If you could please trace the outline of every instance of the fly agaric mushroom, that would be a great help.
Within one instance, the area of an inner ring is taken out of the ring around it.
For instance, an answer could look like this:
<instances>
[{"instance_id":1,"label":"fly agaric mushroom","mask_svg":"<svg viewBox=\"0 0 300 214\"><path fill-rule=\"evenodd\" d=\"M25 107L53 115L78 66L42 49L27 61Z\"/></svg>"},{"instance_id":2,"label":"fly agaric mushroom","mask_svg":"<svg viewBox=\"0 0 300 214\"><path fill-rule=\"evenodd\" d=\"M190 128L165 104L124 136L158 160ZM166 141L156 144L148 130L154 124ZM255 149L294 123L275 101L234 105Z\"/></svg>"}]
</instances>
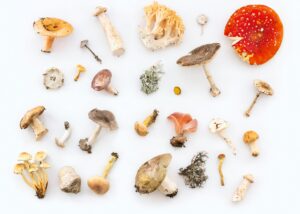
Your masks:
<instances>
[{"instance_id":1,"label":"fly agaric mushroom","mask_svg":"<svg viewBox=\"0 0 300 214\"><path fill-rule=\"evenodd\" d=\"M194 49L187 55L182 57L177 60L177 64L184 66L189 66L202 65L205 74L208 81L210 85L210 92L213 97L214 97L218 96L221 92L220 91L216 85L209 71L206 66L212 59L215 55L221 46L219 43L211 43L213 44L209 44L203 45Z\"/></svg>"},{"instance_id":2,"label":"fly agaric mushroom","mask_svg":"<svg viewBox=\"0 0 300 214\"><path fill-rule=\"evenodd\" d=\"M45 108L44 106L38 106L34 108L26 112L26 113L20 122L20 128L22 129L26 129L29 125L32 128L35 134L35 138L37 141L41 139L48 131L48 129L46 129L42 123L38 118L43 112L44 112Z\"/></svg>"},{"instance_id":3,"label":"fly agaric mushroom","mask_svg":"<svg viewBox=\"0 0 300 214\"><path fill-rule=\"evenodd\" d=\"M70 125L68 121L66 121L65 120L64 125L65 130L63 135L61 135L63 136L59 138L55 138L55 142L58 147L64 148L65 146L65 144L70 137L72 131Z\"/></svg>"},{"instance_id":4,"label":"fly agaric mushroom","mask_svg":"<svg viewBox=\"0 0 300 214\"><path fill-rule=\"evenodd\" d=\"M241 8L234 12L228 21L225 27L224 31L224 35L228 37L233 40L232 46L240 57L245 61L252 65L255 64L259 65L264 63L271 59L276 53L280 47L282 42L283 36L283 25L278 14L274 10L267 6L263 5L248 5Z\"/></svg>"},{"instance_id":5,"label":"fly agaric mushroom","mask_svg":"<svg viewBox=\"0 0 300 214\"><path fill-rule=\"evenodd\" d=\"M142 136L146 136L148 133L148 127L155 122L159 112L155 109L152 114L147 117L143 122L136 122L134 128L135 126L135 131L136 131L138 135Z\"/></svg>"},{"instance_id":6,"label":"fly agaric mushroom","mask_svg":"<svg viewBox=\"0 0 300 214\"><path fill-rule=\"evenodd\" d=\"M135 179L135 184L136 192L143 194L147 194L153 192L158 189L162 193L167 196L172 198L177 195L178 189L176 184L168 178L167 173L167 169L172 159L172 155L168 153L165 154L162 154L151 159L144 163L138 170Z\"/></svg>"},{"instance_id":7,"label":"fly agaric mushroom","mask_svg":"<svg viewBox=\"0 0 300 214\"><path fill-rule=\"evenodd\" d=\"M187 140L186 134L195 132L197 129L198 123L196 119L192 119L191 115L177 112L174 113L168 116L168 119L172 121L175 125L175 130L177 135L173 137L172 138L170 141L171 145L175 147L182 147L186 146L184 145Z\"/></svg>"},{"instance_id":8,"label":"fly agaric mushroom","mask_svg":"<svg viewBox=\"0 0 300 214\"><path fill-rule=\"evenodd\" d=\"M98 91L105 90L110 93L116 96L117 94L118 96L118 91L114 88L112 87L110 83L111 83L112 74L110 70L106 69L102 69L104 70L99 71L94 77L92 81L91 86L94 90Z\"/></svg>"},{"instance_id":9,"label":"fly agaric mushroom","mask_svg":"<svg viewBox=\"0 0 300 214\"><path fill-rule=\"evenodd\" d=\"M115 152L111 153L111 157L104 170L102 174L102 176L95 176L91 177L88 181L88 185L91 190L98 194L105 194L109 189L110 185L108 179L107 181L107 177L111 169L119 157L118 153L113 153Z\"/></svg>"},{"instance_id":10,"label":"fly agaric mushroom","mask_svg":"<svg viewBox=\"0 0 300 214\"><path fill-rule=\"evenodd\" d=\"M238 187L234 193L232 197L232 201L234 202L238 202L242 200L245 196L246 192L250 185L250 184L254 182L254 178L253 175L249 174L248 174L244 176L243 175L243 179L241 183Z\"/></svg>"},{"instance_id":11,"label":"fly agaric mushroom","mask_svg":"<svg viewBox=\"0 0 300 214\"><path fill-rule=\"evenodd\" d=\"M146 25L144 28L140 27L140 37L145 47L153 51L164 48L168 46L179 44L182 40L184 34L185 28L181 17L176 14L176 12L163 5L161 5L155 2L153 4L145 7L144 10L146 21Z\"/></svg>"},{"instance_id":12,"label":"fly agaric mushroom","mask_svg":"<svg viewBox=\"0 0 300 214\"><path fill-rule=\"evenodd\" d=\"M258 133L254 131L250 130L250 131L245 132L243 138L244 143L249 145L251 152L252 156L257 157L259 154L260 153L256 141L259 137Z\"/></svg>"},{"instance_id":13,"label":"fly agaric mushroom","mask_svg":"<svg viewBox=\"0 0 300 214\"><path fill-rule=\"evenodd\" d=\"M34 22L33 26L35 31L40 35L44 37L44 46L42 50L40 51L44 52L49 53L51 52L52 45L56 37L64 37L69 35L73 31L73 27L70 24L63 20L56 18L51 18L47 17L45 18L41 18L38 20Z\"/></svg>"},{"instance_id":14,"label":"fly agaric mushroom","mask_svg":"<svg viewBox=\"0 0 300 214\"><path fill-rule=\"evenodd\" d=\"M92 145L95 143L98 136L102 128L107 128L112 131L117 129L118 127L117 123L114 116L112 112L105 110L99 110L95 108L96 109L91 110L88 115L89 119L96 123L96 127L95 129L89 138L80 139L79 144L80 149L89 153L93 152L92 151Z\"/></svg>"},{"instance_id":15,"label":"fly agaric mushroom","mask_svg":"<svg viewBox=\"0 0 300 214\"><path fill-rule=\"evenodd\" d=\"M215 133L219 135L227 144L231 149L234 155L236 155L236 148L230 139L226 136L224 132L228 127L229 126L228 122L220 118L216 118L210 121L209 128L212 133Z\"/></svg>"},{"instance_id":16,"label":"fly agaric mushroom","mask_svg":"<svg viewBox=\"0 0 300 214\"><path fill-rule=\"evenodd\" d=\"M252 110L257 101L261 94L264 94L268 96L272 96L273 94L273 90L271 86L266 82L259 80L255 80L254 83L254 85L257 91L256 95L250 106L245 113L245 116L249 117Z\"/></svg>"}]
</instances>

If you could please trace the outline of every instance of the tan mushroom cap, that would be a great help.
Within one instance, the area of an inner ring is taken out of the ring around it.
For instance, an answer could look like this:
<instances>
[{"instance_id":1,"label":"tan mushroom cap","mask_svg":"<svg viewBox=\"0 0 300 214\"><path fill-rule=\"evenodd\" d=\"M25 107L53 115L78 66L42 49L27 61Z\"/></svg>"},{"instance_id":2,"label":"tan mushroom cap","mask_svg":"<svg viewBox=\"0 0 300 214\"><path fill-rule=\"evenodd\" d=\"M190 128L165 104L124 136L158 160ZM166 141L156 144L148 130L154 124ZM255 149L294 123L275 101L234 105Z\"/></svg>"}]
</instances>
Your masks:
<instances>
[{"instance_id":1,"label":"tan mushroom cap","mask_svg":"<svg viewBox=\"0 0 300 214\"><path fill-rule=\"evenodd\" d=\"M259 137L258 133L252 130L245 132L243 138L244 143L252 143L256 141Z\"/></svg>"},{"instance_id":2,"label":"tan mushroom cap","mask_svg":"<svg viewBox=\"0 0 300 214\"><path fill-rule=\"evenodd\" d=\"M24 171L25 167L26 166L22 163L19 163L15 165L14 169L14 173L16 174L20 174Z\"/></svg>"},{"instance_id":3,"label":"tan mushroom cap","mask_svg":"<svg viewBox=\"0 0 300 214\"><path fill-rule=\"evenodd\" d=\"M33 25L36 32L41 35L43 36L56 37L63 37L69 35L71 32L72 34L73 29L72 25L65 21L57 18L44 17L46 18L40 18L39 20L35 21Z\"/></svg>"},{"instance_id":4,"label":"tan mushroom cap","mask_svg":"<svg viewBox=\"0 0 300 214\"><path fill-rule=\"evenodd\" d=\"M34 172L38 171L39 168L37 164L35 163L31 163L29 166L28 172L31 172L29 173Z\"/></svg>"},{"instance_id":5,"label":"tan mushroom cap","mask_svg":"<svg viewBox=\"0 0 300 214\"><path fill-rule=\"evenodd\" d=\"M88 185L95 193L100 194L105 194L109 189L110 185L108 180L100 176L93 176L95 177L91 177L88 181Z\"/></svg>"},{"instance_id":6,"label":"tan mushroom cap","mask_svg":"<svg viewBox=\"0 0 300 214\"><path fill-rule=\"evenodd\" d=\"M49 164L46 162L42 162L39 166L40 168L47 169L51 167L50 164Z\"/></svg>"},{"instance_id":7,"label":"tan mushroom cap","mask_svg":"<svg viewBox=\"0 0 300 214\"><path fill-rule=\"evenodd\" d=\"M145 125L143 122L136 122L134 126L136 132L141 136L146 136L148 133L148 127L146 126Z\"/></svg>"},{"instance_id":8,"label":"tan mushroom cap","mask_svg":"<svg viewBox=\"0 0 300 214\"><path fill-rule=\"evenodd\" d=\"M20 153L18 157L18 161L28 161L32 159L32 155L26 152L21 152L23 153Z\"/></svg>"},{"instance_id":9,"label":"tan mushroom cap","mask_svg":"<svg viewBox=\"0 0 300 214\"><path fill-rule=\"evenodd\" d=\"M40 115L44 112L45 108L44 106L38 106L34 108L26 112L26 113L22 119L21 119L20 123L20 127L21 129L25 129L31 124L32 120Z\"/></svg>"},{"instance_id":10,"label":"tan mushroom cap","mask_svg":"<svg viewBox=\"0 0 300 214\"><path fill-rule=\"evenodd\" d=\"M209 125L209 128L212 133L216 133L224 130L229 126L228 122L220 118L216 118L212 119Z\"/></svg>"},{"instance_id":11,"label":"tan mushroom cap","mask_svg":"<svg viewBox=\"0 0 300 214\"><path fill-rule=\"evenodd\" d=\"M272 96L273 94L273 90L271 86L266 82L259 80L254 80L254 84L258 91L267 95Z\"/></svg>"},{"instance_id":12,"label":"tan mushroom cap","mask_svg":"<svg viewBox=\"0 0 300 214\"><path fill-rule=\"evenodd\" d=\"M40 151L36 153L34 159L35 161L40 162L46 159L47 155L47 153L43 151Z\"/></svg>"},{"instance_id":13,"label":"tan mushroom cap","mask_svg":"<svg viewBox=\"0 0 300 214\"><path fill-rule=\"evenodd\" d=\"M91 120L99 125L103 127L108 128L111 130L114 130L118 128L118 126L113 113L109 111L105 110L100 110L95 108L90 111L88 115Z\"/></svg>"},{"instance_id":14,"label":"tan mushroom cap","mask_svg":"<svg viewBox=\"0 0 300 214\"><path fill-rule=\"evenodd\" d=\"M136 175L135 180L135 187L137 192L142 193L150 193L156 190L161 184L165 178L166 177L167 169L171 161L172 157L172 155L168 153L164 154L162 154L151 159L143 164L139 169Z\"/></svg>"}]
</instances>

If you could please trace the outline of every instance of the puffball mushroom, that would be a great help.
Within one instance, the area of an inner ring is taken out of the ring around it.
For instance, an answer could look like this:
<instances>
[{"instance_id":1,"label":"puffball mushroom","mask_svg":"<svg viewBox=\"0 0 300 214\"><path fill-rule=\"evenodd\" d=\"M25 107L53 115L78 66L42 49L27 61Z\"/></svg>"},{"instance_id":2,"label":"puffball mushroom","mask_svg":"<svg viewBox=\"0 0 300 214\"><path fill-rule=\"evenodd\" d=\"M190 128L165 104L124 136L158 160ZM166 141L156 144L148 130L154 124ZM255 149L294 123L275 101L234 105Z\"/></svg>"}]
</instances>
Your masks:
<instances>
[{"instance_id":1,"label":"puffball mushroom","mask_svg":"<svg viewBox=\"0 0 300 214\"><path fill-rule=\"evenodd\" d=\"M99 91L104 90L116 96L117 94L118 96L118 91L114 88L112 87L110 83L111 83L112 74L110 70L106 69L102 69L104 70L99 71L94 77L92 81L91 86L94 90Z\"/></svg>"},{"instance_id":2,"label":"puffball mushroom","mask_svg":"<svg viewBox=\"0 0 300 214\"><path fill-rule=\"evenodd\" d=\"M155 122L159 112L155 109L152 114L147 117L143 122L136 122L134 127L136 132L137 132L138 135L142 136L146 136L148 133L148 127Z\"/></svg>"},{"instance_id":3,"label":"puffball mushroom","mask_svg":"<svg viewBox=\"0 0 300 214\"><path fill-rule=\"evenodd\" d=\"M244 143L249 145L251 152L251 153L253 157L257 157L258 156L260 152L259 153L259 149L256 142L259 137L258 133L252 130L245 132L243 138Z\"/></svg>"},{"instance_id":4,"label":"puffball mushroom","mask_svg":"<svg viewBox=\"0 0 300 214\"><path fill-rule=\"evenodd\" d=\"M250 185L250 184L254 182L254 178L253 175L249 174L248 174L244 176L243 175L243 179L241 183L238 187L234 193L232 197L232 201L234 202L238 202L244 199L246 192L248 189Z\"/></svg>"},{"instance_id":5,"label":"puffball mushroom","mask_svg":"<svg viewBox=\"0 0 300 214\"><path fill-rule=\"evenodd\" d=\"M44 46L41 51L43 52L50 53L51 51L52 45L56 37L63 37L67 36L72 33L73 29L72 25L65 21L57 18L51 18L47 17L45 18L41 18L33 23L34 30L40 35L44 37Z\"/></svg>"},{"instance_id":6,"label":"puffball mushroom","mask_svg":"<svg viewBox=\"0 0 300 214\"><path fill-rule=\"evenodd\" d=\"M109 189L110 185L108 179L107 181L107 177L111 169L119 157L118 153L113 152L112 154L111 152L111 157L104 170L102 174L102 176L97 176L91 177L88 181L88 185L91 190L98 194L105 194Z\"/></svg>"},{"instance_id":7,"label":"puffball mushroom","mask_svg":"<svg viewBox=\"0 0 300 214\"><path fill-rule=\"evenodd\" d=\"M63 135L61 135L63 136L59 138L55 138L55 142L58 147L64 148L65 146L65 144L70 137L72 131L70 125L68 121L65 121L64 124L65 131Z\"/></svg>"},{"instance_id":8,"label":"puffball mushroom","mask_svg":"<svg viewBox=\"0 0 300 214\"><path fill-rule=\"evenodd\" d=\"M34 108L26 112L26 113L20 122L20 128L22 129L26 129L29 125L32 128L35 134L35 138L37 141L41 139L48 131L48 129L46 129L42 123L38 118L43 112L44 112L45 108L44 106L38 106Z\"/></svg>"},{"instance_id":9,"label":"puffball mushroom","mask_svg":"<svg viewBox=\"0 0 300 214\"><path fill-rule=\"evenodd\" d=\"M70 193L74 193L76 194L80 192L81 186L81 179L79 175L78 175L73 167L69 166L64 166L59 170L59 174L60 188L63 192Z\"/></svg>"},{"instance_id":10,"label":"puffball mushroom","mask_svg":"<svg viewBox=\"0 0 300 214\"><path fill-rule=\"evenodd\" d=\"M212 119L209 125L209 130L213 133L215 133L219 135L227 144L231 149L234 155L236 155L236 148L230 139L225 135L225 131L229 126L228 122L220 118L214 118L216 119Z\"/></svg>"},{"instance_id":11,"label":"puffball mushroom","mask_svg":"<svg viewBox=\"0 0 300 214\"><path fill-rule=\"evenodd\" d=\"M176 14L176 12L163 5L161 5L156 2L150 5L145 7L144 10L146 21L146 27L140 27L140 37L145 47L153 51L164 48L168 46L179 44L182 40L184 34L185 28L181 17Z\"/></svg>"},{"instance_id":12,"label":"puffball mushroom","mask_svg":"<svg viewBox=\"0 0 300 214\"><path fill-rule=\"evenodd\" d=\"M95 143L98 136L102 128L107 128L112 131L117 129L118 127L117 123L114 116L112 112L105 110L100 110L96 108L92 110L91 110L88 115L89 119L96 123L96 127L89 138L84 138L79 141L79 145L80 149L89 153L93 152L92 151L92 145Z\"/></svg>"},{"instance_id":13,"label":"puffball mushroom","mask_svg":"<svg viewBox=\"0 0 300 214\"><path fill-rule=\"evenodd\" d=\"M220 91L216 85L211 75L206 66L212 59L220 48L222 46L218 43L211 43L213 44L208 44L200 46L192 50L189 54L182 57L177 60L177 64L184 66L191 66L202 65L205 74L208 81L210 85L210 92L213 97L214 97L218 96L221 92Z\"/></svg>"},{"instance_id":14,"label":"puffball mushroom","mask_svg":"<svg viewBox=\"0 0 300 214\"><path fill-rule=\"evenodd\" d=\"M186 134L195 132L197 130L198 122L196 119L192 119L191 115L177 112L174 113L168 116L168 119L172 121L175 125L175 130L177 135L173 137L172 138L170 141L171 145L175 147L184 147L187 140Z\"/></svg>"}]
</instances>

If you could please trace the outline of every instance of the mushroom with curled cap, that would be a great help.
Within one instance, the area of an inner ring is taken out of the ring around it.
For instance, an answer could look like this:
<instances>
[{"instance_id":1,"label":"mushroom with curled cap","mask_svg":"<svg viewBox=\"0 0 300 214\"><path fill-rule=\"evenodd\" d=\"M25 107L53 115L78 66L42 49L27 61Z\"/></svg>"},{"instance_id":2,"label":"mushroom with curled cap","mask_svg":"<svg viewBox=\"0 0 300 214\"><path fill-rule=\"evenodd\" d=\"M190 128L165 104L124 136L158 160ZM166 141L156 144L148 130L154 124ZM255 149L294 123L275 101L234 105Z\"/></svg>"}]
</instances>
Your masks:
<instances>
[{"instance_id":1,"label":"mushroom with curled cap","mask_svg":"<svg viewBox=\"0 0 300 214\"><path fill-rule=\"evenodd\" d=\"M212 59L220 48L222 46L218 43L212 43L210 44L206 44L196 48L192 50L189 54L182 57L177 60L177 64L184 66L189 66L202 65L205 74L208 81L210 85L210 92L213 97L214 97L218 96L221 92L220 91L216 85L211 75L206 66Z\"/></svg>"},{"instance_id":2,"label":"mushroom with curled cap","mask_svg":"<svg viewBox=\"0 0 300 214\"><path fill-rule=\"evenodd\" d=\"M99 71L94 77L92 81L91 86L94 90L98 91L105 90L110 93L116 96L117 94L118 96L118 91L114 88L112 87L110 83L111 83L112 74L110 70L106 69L102 69L104 70Z\"/></svg>"},{"instance_id":3,"label":"mushroom with curled cap","mask_svg":"<svg viewBox=\"0 0 300 214\"><path fill-rule=\"evenodd\" d=\"M44 46L41 51L43 52L50 53L51 51L52 45L56 37L63 37L68 36L71 32L72 34L73 29L72 25L65 21L57 18L44 17L46 18L41 18L38 20L34 22L33 26L35 31L40 35L44 37Z\"/></svg>"},{"instance_id":4,"label":"mushroom with curled cap","mask_svg":"<svg viewBox=\"0 0 300 214\"><path fill-rule=\"evenodd\" d=\"M105 110L100 110L96 108L92 110L91 110L88 115L89 119L96 123L96 127L93 132L89 138L80 139L79 144L80 149L89 153L93 152L92 151L92 146L96 141L97 137L99 134L102 128L107 128L112 131L117 129L118 127L117 123L114 116L112 112Z\"/></svg>"},{"instance_id":5,"label":"mushroom with curled cap","mask_svg":"<svg viewBox=\"0 0 300 214\"><path fill-rule=\"evenodd\" d=\"M44 126L40 120L37 118L44 112L45 108L44 106L38 106L34 108L26 112L26 113L20 122L20 128L22 129L26 129L30 125L33 130L34 131L36 140L40 140L48 131Z\"/></svg>"},{"instance_id":6,"label":"mushroom with curled cap","mask_svg":"<svg viewBox=\"0 0 300 214\"><path fill-rule=\"evenodd\" d=\"M135 185L136 191L142 194L147 194L158 190L165 195L172 198L177 195L178 189L176 184L168 178L167 173L167 169L172 159L172 155L168 153L165 154L162 154L155 157L144 163L138 170L135 179Z\"/></svg>"}]
</instances>

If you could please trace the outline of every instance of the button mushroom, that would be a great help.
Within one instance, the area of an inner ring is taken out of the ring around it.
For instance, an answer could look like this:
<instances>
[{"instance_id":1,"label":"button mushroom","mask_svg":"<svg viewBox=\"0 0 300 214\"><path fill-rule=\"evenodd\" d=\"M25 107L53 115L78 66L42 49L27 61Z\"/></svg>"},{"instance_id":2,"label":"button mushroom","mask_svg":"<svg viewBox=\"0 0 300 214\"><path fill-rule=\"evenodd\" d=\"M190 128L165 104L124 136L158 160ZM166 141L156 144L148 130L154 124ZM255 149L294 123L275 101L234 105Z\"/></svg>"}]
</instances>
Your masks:
<instances>
[{"instance_id":1,"label":"button mushroom","mask_svg":"<svg viewBox=\"0 0 300 214\"><path fill-rule=\"evenodd\" d=\"M20 128L22 129L26 129L30 125L33 130L34 131L36 140L40 140L48 131L48 129L46 129L42 123L38 118L43 112L44 112L45 108L44 106L38 106L34 108L26 112L26 113L20 122Z\"/></svg>"},{"instance_id":2,"label":"button mushroom","mask_svg":"<svg viewBox=\"0 0 300 214\"><path fill-rule=\"evenodd\" d=\"M146 136L148 133L148 127L155 122L159 112L155 109L152 114L147 117L143 122L136 122L134 127L136 132L137 132L138 135L142 136Z\"/></svg>"},{"instance_id":3,"label":"button mushroom","mask_svg":"<svg viewBox=\"0 0 300 214\"><path fill-rule=\"evenodd\" d=\"M91 86L94 90L99 91L104 90L116 96L117 94L118 96L118 91L114 88L112 87L110 83L111 83L112 74L110 70L106 69L102 69L104 70L99 71L94 77L92 81Z\"/></svg>"},{"instance_id":4,"label":"button mushroom","mask_svg":"<svg viewBox=\"0 0 300 214\"><path fill-rule=\"evenodd\" d=\"M135 185L136 191L142 194L147 194L153 192L158 189L160 192L167 196L172 198L173 197L177 195L178 189L176 184L168 178L167 173L167 169L170 163L172 158L171 154L167 153L166 154L162 154L153 158L146 162L139 168L135 178Z\"/></svg>"},{"instance_id":5,"label":"button mushroom","mask_svg":"<svg viewBox=\"0 0 300 214\"><path fill-rule=\"evenodd\" d=\"M219 43L211 43L213 44L208 44L198 47L193 50L187 55L182 57L177 60L177 64L184 66L189 66L202 65L204 72L209 83L211 88L210 87L210 92L213 97L214 97L218 96L221 92L220 91L216 85L211 75L206 66L212 59L215 55L221 46Z\"/></svg>"},{"instance_id":6,"label":"button mushroom","mask_svg":"<svg viewBox=\"0 0 300 214\"><path fill-rule=\"evenodd\" d=\"M258 133L252 130L245 132L243 138L244 143L249 145L251 152L251 153L253 157L257 157L258 156L260 152L259 153L259 149L256 142L259 137Z\"/></svg>"},{"instance_id":7,"label":"button mushroom","mask_svg":"<svg viewBox=\"0 0 300 214\"><path fill-rule=\"evenodd\" d=\"M243 179L241 183L238 187L234 193L232 197L232 201L234 202L238 202L244 199L246 192L248 189L250 185L250 184L254 182L254 178L253 175L249 174L248 174L244 176L243 175Z\"/></svg>"},{"instance_id":8,"label":"button mushroom","mask_svg":"<svg viewBox=\"0 0 300 214\"><path fill-rule=\"evenodd\" d=\"M215 133L219 135L227 144L231 149L234 155L236 155L236 148L230 139L226 136L224 132L228 127L229 126L228 122L220 118L216 118L210 121L209 128L212 133Z\"/></svg>"},{"instance_id":9,"label":"button mushroom","mask_svg":"<svg viewBox=\"0 0 300 214\"><path fill-rule=\"evenodd\" d=\"M273 90L271 86L266 82L259 80L255 80L254 83L254 85L257 91L256 95L250 106L246 112L245 111L245 116L250 117L250 114L253 108L261 94L264 94L268 96L272 96L273 94Z\"/></svg>"},{"instance_id":10,"label":"button mushroom","mask_svg":"<svg viewBox=\"0 0 300 214\"><path fill-rule=\"evenodd\" d=\"M42 50L40 51L44 52L49 53L51 52L52 45L56 37L64 37L69 35L73 31L73 27L70 24L63 20L56 18L51 18L47 17L45 18L41 18L38 20L34 22L33 26L35 31L40 35L44 37L44 46Z\"/></svg>"},{"instance_id":11,"label":"button mushroom","mask_svg":"<svg viewBox=\"0 0 300 214\"><path fill-rule=\"evenodd\" d=\"M112 112L106 110L102 110L94 109L90 111L88 115L89 119L96 123L96 127L90 137L82 139L79 141L79 145L80 149L89 153L93 152L92 151L92 146L96 141L97 137L99 134L102 128L107 128L112 131L117 129L118 127L117 123L114 116Z\"/></svg>"}]
</instances>

